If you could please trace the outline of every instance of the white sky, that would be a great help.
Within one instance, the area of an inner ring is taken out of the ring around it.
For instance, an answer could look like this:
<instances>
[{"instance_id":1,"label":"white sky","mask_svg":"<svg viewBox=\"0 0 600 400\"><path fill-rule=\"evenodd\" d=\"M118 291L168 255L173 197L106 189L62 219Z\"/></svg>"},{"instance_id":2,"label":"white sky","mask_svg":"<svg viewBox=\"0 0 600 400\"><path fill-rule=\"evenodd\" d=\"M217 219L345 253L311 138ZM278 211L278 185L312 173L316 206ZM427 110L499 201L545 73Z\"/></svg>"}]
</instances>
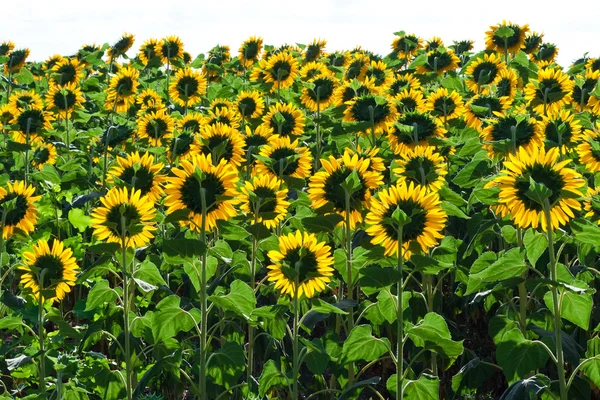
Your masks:
<instances>
[{"instance_id":1,"label":"white sky","mask_svg":"<svg viewBox=\"0 0 600 400\"><path fill-rule=\"evenodd\" d=\"M428 39L435 35L441 37L448 46L454 40L475 39L475 50L482 50L487 28L506 19L518 24L529 23L531 29L545 34L544 40L555 44L560 48L558 61L565 67L588 51L592 57L600 57L600 25L596 22L600 14L600 1L580 0L576 2L513 0L488 1L484 0L428 0L302 0L295 2L284 0L198 0L194 1L176 0L157 2L153 0L54 0L1 0L0 40L12 40L19 47L30 47L32 60L44 60L53 54L72 54L83 45L94 42L98 44L114 43L124 31L136 34L136 41L129 54L136 52L144 40L152 37L159 38L172 34L180 36L187 50L194 57L201 52L205 53L216 44L229 45L233 57L242 42L252 35L263 36L265 44L308 43L314 38L327 39L327 51L351 49L357 45L383 55L388 54L394 37L393 32L401 30Z\"/></svg>"}]
</instances>

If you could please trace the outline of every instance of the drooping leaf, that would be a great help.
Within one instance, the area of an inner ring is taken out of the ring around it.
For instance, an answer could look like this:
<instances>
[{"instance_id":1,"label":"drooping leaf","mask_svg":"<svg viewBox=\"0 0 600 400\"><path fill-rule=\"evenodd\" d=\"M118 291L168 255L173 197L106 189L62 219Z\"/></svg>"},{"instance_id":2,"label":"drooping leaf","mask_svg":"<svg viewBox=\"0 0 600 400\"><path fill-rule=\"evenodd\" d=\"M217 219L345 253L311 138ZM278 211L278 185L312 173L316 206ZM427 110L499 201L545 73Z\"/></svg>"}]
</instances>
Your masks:
<instances>
[{"instance_id":1,"label":"drooping leaf","mask_svg":"<svg viewBox=\"0 0 600 400\"><path fill-rule=\"evenodd\" d=\"M439 378L428 374L422 373L417 380L407 380L404 384L404 398L408 400L439 400Z\"/></svg>"},{"instance_id":2,"label":"drooping leaf","mask_svg":"<svg viewBox=\"0 0 600 400\"><path fill-rule=\"evenodd\" d=\"M416 346L425 348L435 352L450 360L449 367L452 363L464 350L463 345L463 341L453 341L446 322L443 317L436 313L432 312L426 314L421 322L407 330L407 334Z\"/></svg>"},{"instance_id":3,"label":"drooping leaf","mask_svg":"<svg viewBox=\"0 0 600 400\"><path fill-rule=\"evenodd\" d=\"M256 306L256 299L253 290L247 284L240 280L236 280L231 283L230 289L230 293L226 295L220 295L210 296L209 300L225 311L231 311L249 320L252 313Z\"/></svg>"},{"instance_id":4,"label":"drooping leaf","mask_svg":"<svg viewBox=\"0 0 600 400\"><path fill-rule=\"evenodd\" d=\"M344 365L360 360L371 361L377 360L382 355L386 353L391 347L389 340L386 338L377 338L372 335L372 327L369 325L360 325L354 327L347 338L344 342L342 351L341 362Z\"/></svg>"},{"instance_id":5,"label":"drooping leaf","mask_svg":"<svg viewBox=\"0 0 600 400\"><path fill-rule=\"evenodd\" d=\"M212 378L213 382L226 388L230 388L236 384L245 369L245 355L244 350L241 345L235 342L226 342L222 347L211 355L210 361L207 366L207 375Z\"/></svg>"},{"instance_id":6,"label":"drooping leaf","mask_svg":"<svg viewBox=\"0 0 600 400\"><path fill-rule=\"evenodd\" d=\"M263 370L259 379L259 395L263 398L270 389L275 386L281 386L286 387L290 382L290 378L282 373L278 366L276 364L274 360L268 360L264 365Z\"/></svg>"},{"instance_id":7,"label":"drooping leaf","mask_svg":"<svg viewBox=\"0 0 600 400\"><path fill-rule=\"evenodd\" d=\"M499 365L503 368L503 372L508 382L512 383L527 377L529 373L545 366L549 356L541 343L536 342L524 338L520 329L511 329L504 334L497 346L496 356Z\"/></svg>"}]
</instances>

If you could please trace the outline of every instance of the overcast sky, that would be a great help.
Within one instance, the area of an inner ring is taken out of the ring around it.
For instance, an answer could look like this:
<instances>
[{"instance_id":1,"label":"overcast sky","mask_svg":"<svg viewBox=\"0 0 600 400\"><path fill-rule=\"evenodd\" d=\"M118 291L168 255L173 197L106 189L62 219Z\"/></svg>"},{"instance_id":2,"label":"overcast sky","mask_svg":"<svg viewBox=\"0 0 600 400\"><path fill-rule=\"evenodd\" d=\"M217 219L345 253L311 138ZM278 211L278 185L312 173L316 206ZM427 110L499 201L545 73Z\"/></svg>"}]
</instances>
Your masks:
<instances>
[{"instance_id":1,"label":"overcast sky","mask_svg":"<svg viewBox=\"0 0 600 400\"><path fill-rule=\"evenodd\" d=\"M124 31L136 34L136 40L130 54L136 52L144 40L152 37L159 38L173 34L180 36L187 51L195 57L198 53L205 53L216 44L229 45L234 57L242 41L253 35L263 36L265 44L308 43L314 38L327 39L327 51L351 49L358 45L381 55L389 53L394 31L402 30L428 39L435 35L441 37L448 46L455 40L470 39L475 41L475 50L481 50L484 46L485 33L490 27L506 19L519 24L529 23L531 29L545 34L545 41L556 44L560 50L558 61L565 67L588 51L592 57L600 57L600 2L586 0L575 2L508 0L490 2L470 0L461 1L415 0L302 0L295 2L283 0L199 0L193 1L177 0L158 2L150 0L57 0L53 1L41 0L14 1L2 0L2 15L0 25L0 40L13 40L18 47L28 47L31 51L31 60L43 60L56 53L66 55L73 53L85 43L114 43Z\"/></svg>"}]
</instances>

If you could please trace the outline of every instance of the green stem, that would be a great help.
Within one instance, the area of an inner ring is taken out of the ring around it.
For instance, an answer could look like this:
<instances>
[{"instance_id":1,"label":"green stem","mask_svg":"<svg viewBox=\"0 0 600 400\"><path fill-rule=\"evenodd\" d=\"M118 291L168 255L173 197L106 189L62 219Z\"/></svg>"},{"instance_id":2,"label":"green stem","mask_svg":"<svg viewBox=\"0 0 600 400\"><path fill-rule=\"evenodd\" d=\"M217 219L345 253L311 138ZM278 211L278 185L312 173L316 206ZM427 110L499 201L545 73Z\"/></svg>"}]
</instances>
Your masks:
<instances>
[{"instance_id":1,"label":"green stem","mask_svg":"<svg viewBox=\"0 0 600 400\"><path fill-rule=\"evenodd\" d=\"M294 310L293 333L293 339L292 337L293 345L293 378L292 399L298 399L298 375L299 371L298 358L298 342L299 312L299 301L298 297L299 285L298 277L296 277L295 288L294 292L293 305Z\"/></svg>"},{"instance_id":2,"label":"green stem","mask_svg":"<svg viewBox=\"0 0 600 400\"><path fill-rule=\"evenodd\" d=\"M121 214L121 265L123 277L123 301L124 323L125 358L126 367L125 372L126 392L128 400L132 400L132 383L131 348L129 331L130 327L129 314L130 310L129 281L129 275L126 252L127 252L126 231L126 218L124 214Z\"/></svg>"},{"instance_id":3,"label":"green stem","mask_svg":"<svg viewBox=\"0 0 600 400\"><path fill-rule=\"evenodd\" d=\"M518 284L519 298L519 304L520 324L521 330L524 336L526 336L527 327L527 307L528 299L525 281ZM518 247L521 248L523 247L523 232L521 228L517 228L517 239ZM528 278L527 277L528 271L526 271L520 276L524 279Z\"/></svg>"},{"instance_id":4,"label":"green stem","mask_svg":"<svg viewBox=\"0 0 600 400\"><path fill-rule=\"evenodd\" d=\"M47 271L45 268L40 274L40 289L38 303L38 336L40 351L39 378L39 390L41 398L46 398L46 388L45 379L46 375L45 368L45 342L44 338L45 334L44 323L44 302L43 293L44 289L43 284L44 280L44 276Z\"/></svg>"},{"instance_id":5,"label":"green stem","mask_svg":"<svg viewBox=\"0 0 600 400\"><path fill-rule=\"evenodd\" d=\"M203 241L205 249L204 250L202 256L200 291L201 319L200 357L200 368L199 381L200 399L203 400L207 399L206 392L206 364L207 342L207 331L208 327L207 318L208 314L207 309L207 298L206 287L207 277L206 273L208 245L206 229L207 208L206 199L206 189L201 185L200 190L202 215L201 230L201 240Z\"/></svg>"},{"instance_id":6,"label":"green stem","mask_svg":"<svg viewBox=\"0 0 600 400\"><path fill-rule=\"evenodd\" d=\"M26 184L28 183L29 169L29 157L30 135L30 131L32 120L31 118L28 118L26 128L26 143L27 147L25 151L25 169L26 167L25 175L25 179L24 179Z\"/></svg>"},{"instance_id":7,"label":"green stem","mask_svg":"<svg viewBox=\"0 0 600 400\"><path fill-rule=\"evenodd\" d=\"M397 284L398 307L397 308L397 341L396 370L397 368L396 377L396 399L401 400L403 397L403 387L402 383L404 372L403 358L404 334L403 311L403 249L402 245L403 229L401 225L398 230L397 245L397 267L399 280Z\"/></svg>"},{"instance_id":8,"label":"green stem","mask_svg":"<svg viewBox=\"0 0 600 400\"><path fill-rule=\"evenodd\" d=\"M551 289L553 301L554 326L556 347L556 354L560 395L561 400L567 400L567 393L565 376L563 350L562 346L561 329L560 305L558 293L558 288L555 286L551 286ZM557 265L554 250L553 228L551 219L549 199L545 199L544 204L544 212L546 220L547 230L547 235L549 255L550 279L556 282L557 278Z\"/></svg>"},{"instance_id":9,"label":"green stem","mask_svg":"<svg viewBox=\"0 0 600 400\"><path fill-rule=\"evenodd\" d=\"M351 304L353 298L353 293L354 289L352 273L352 243L351 220L350 197L348 190L344 187L345 197L345 217L344 232L346 260L347 297ZM354 327L353 308L351 305L348 311L348 326L347 334L348 336ZM355 377L354 363L350 363L348 366L348 385L352 385Z\"/></svg>"}]
</instances>

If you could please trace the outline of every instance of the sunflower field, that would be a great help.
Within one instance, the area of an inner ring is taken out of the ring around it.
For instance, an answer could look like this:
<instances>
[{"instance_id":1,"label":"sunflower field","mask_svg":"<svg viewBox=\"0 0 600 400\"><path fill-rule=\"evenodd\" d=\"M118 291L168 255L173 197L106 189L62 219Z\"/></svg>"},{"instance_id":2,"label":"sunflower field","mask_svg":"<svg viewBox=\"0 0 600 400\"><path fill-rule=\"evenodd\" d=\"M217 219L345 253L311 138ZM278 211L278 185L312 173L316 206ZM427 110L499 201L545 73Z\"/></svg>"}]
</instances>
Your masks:
<instances>
[{"instance_id":1,"label":"sunflower field","mask_svg":"<svg viewBox=\"0 0 600 400\"><path fill-rule=\"evenodd\" d=\"M235 52L221 44L194 58L177 36L146 40L134 53L134 35L126 33L113 44L85 45L72 56L54 55L44 62L28 62L29 50L10 41L0 42L0 399L112 400L261 399L432 399L600 399L600 317L596 287L600 276L600 60L584 56L565 69L556 63L557 48L527 26L505 21L489 29L479 50L471 39L446 43L396 31L388 56L360 49L326 52L326 40L275 47L252 35Z\"/></svg>"}]
</instances>

